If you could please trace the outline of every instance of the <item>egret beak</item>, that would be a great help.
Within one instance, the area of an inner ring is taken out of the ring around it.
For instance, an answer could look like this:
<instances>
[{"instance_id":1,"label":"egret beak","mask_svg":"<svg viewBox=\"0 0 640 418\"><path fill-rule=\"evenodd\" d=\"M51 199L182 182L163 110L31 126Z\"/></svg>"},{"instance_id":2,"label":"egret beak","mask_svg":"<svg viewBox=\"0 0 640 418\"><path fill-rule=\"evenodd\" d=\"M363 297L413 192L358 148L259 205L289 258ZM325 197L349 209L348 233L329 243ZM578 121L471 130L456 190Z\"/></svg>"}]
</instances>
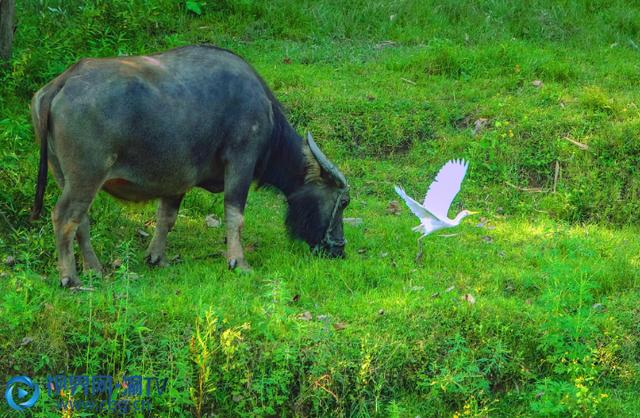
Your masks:
<instances>
[{"instance_id":1,"label":"egret beak","mask_svg":"<svg viewBox=\"0 0 640 418\"><path fill-rule=\"evenodd\" d=\"M475 215L481 213L477 211L467 211L468 213L468 215Z\"/></svg>"}]
</instances>

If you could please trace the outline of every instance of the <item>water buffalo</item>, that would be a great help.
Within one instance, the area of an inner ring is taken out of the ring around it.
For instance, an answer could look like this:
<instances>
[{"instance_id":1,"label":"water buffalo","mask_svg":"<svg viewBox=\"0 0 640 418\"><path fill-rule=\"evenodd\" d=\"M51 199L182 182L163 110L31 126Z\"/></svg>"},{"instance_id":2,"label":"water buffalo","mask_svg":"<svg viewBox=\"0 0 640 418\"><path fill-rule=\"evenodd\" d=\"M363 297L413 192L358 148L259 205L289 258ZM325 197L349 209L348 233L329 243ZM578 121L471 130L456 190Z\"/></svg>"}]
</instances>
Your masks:
<instances>
[{"instance_id":1,"label":"water buffalo","mask_svg":"<svg viewBox=\"0 0 640 418\"><path fill-rule=\"evenodd\" d=\"M286 223L291 236L306 241L313 250L335 257L344 255L342 213L349 201L348 186L344 176L322 153L309 133L304 141L288 122L278 102L259 75L241 58L229 51L208 45L182 47L154 55L80 60L37 92L32 99L32 118L40 148L40 163L32 218L38 218L42 208L48 166L62 191L52 214L61 284L68 287L80 285L73 252L73 237L78 240L85 269L101 272L101 265L90 243L88 209L100 188L117 198L129 201L159 200L156 228L145 257L151 265L163 265L167 235L174 225L181 201L188 190L195 186L214 192L223 192L227 243L227 259L230 268L249 269L241 244L243 213L249 188L253 181L283 191L288 203Z\"/></svg>"}]
</instances>

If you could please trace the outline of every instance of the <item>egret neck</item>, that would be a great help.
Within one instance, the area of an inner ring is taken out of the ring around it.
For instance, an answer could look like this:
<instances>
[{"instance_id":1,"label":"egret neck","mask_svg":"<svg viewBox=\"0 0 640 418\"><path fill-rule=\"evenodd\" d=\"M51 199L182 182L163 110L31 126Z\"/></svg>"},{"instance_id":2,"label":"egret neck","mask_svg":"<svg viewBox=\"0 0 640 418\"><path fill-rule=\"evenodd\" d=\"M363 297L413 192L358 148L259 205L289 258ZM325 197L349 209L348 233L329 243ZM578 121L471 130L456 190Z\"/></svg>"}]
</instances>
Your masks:
<instances>
[{"instance_id":1,"label":"egret neck","mask_svg":"<svg viewBox=\"0 0 640 418\"><path fill-rule=\"evenodd\" d=\"M462 210L451 222L450 220L450 224L454 226L459 225L462 220L463 219L468 216L471 215L477 214L478 212L469 211L467 210Z\"/></svg>"}]
</instances>

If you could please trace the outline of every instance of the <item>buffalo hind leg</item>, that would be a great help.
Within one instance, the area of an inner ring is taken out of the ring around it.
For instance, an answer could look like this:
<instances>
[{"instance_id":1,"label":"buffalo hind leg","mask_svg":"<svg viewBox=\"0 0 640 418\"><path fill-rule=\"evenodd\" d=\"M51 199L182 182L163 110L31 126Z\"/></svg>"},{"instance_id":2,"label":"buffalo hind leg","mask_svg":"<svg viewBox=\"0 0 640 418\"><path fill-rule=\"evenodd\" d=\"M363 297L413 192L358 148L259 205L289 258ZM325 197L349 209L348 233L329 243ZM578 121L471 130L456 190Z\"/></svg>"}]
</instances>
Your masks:
<instances>
[{"instance_id":1,"label":"buffalo hind leg","mask_svg":"<svg viewBox=\"0 0 640 418\"><path fill-rule=\"evenodd\" d=\"M73 242L80 227L85 220L89 208L98 189L98 185L90 185L79 187L73 187L68 180L64 186L63 191L52 213L52 218L58 254L58 264L60 275L60 282L63 287L75 287L82 284L78 278L73 250ZM88 225L88 219L86 224L84 224L80 235L85 244L88 242Z\"/></svg>"},{"instance_id":2,"label":"buffalo hind leg","mask_svg":"<svg viewBox=\"0 0 640 418\"><path fill-rule=\"evenodd\" d=\"M248 167L244 165L244 169L239 169L232 164L227 167L225 175L224 198L225 221L226 227L227 249L227 260L230 269L238 269L242 271L250 271L251 267L246 261L244 257L241 241L241 235L244 224L243 214L249 189L252 181L253 173L253 166Z\"/></svg>"},{"instance_id":3,"label":"buffalo hind leg","mask_svg":"<svg viewBox=\"0 0 640 418\"><path fill-rule=\"evenodd\" d=\"M83 263L83 271L86 272L92 271L100 275L102 274L102 266L91 244L90 237L90 222L87 214L85 213L80 222L75 236L78 242L82 257ZM65 185L65 180L61 170L59 161L55 154L50 153L48 158L51 171L58 185L62 191L64 191Z\"/></svg>"},{"instance_id":4,"label":"buffalo hind leg","mask_svg":"<svg viewBox=\"0 0 640 418\"><path fill-rule=\"evenodd\" d=\"M168 198L160 198L157 213L157 225L152 239L146 253L146 260L148 264L156 266L164 266L167 264L165 258L165 252L168 234L172 229L176 221L177 216L180 204L185 194L179 196Z\"/></svg>"},{"instance_id":5,"label":"buffalo hind leg","mask_svg":"<svg viewBox=\"0 0 640 418\"><path fill-rule=\"evenodd\" d=\"M90 237L90 222L87 214L85 214L80 223L77 230L76 236L83 260L83 271L86 273L90 271L102 276L102 266L91 244Z\"/></svg>"}]
</instances>

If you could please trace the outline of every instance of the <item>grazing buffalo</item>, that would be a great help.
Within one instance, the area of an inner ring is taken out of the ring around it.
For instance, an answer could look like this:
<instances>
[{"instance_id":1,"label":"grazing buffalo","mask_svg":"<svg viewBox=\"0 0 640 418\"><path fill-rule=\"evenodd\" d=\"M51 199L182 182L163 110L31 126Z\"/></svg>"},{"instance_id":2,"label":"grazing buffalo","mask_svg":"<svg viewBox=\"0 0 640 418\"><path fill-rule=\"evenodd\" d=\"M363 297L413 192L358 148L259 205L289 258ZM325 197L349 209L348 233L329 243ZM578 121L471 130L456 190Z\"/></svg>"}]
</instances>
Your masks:
<instances>
[{"instance_id":1,"label":"grazing buffalo","mask_svg":"<svg viewBox=\"0 0 640 418\"><path fill-rule=\"evenodd\" d=\"M88 209L100 188L117 198L129 201L159 200L156 229L146 255L147 262L154 265L163 264L167 235L174 225L180 204L186 192L195 186L214 192L223 192L227 243L227 259L230 268L249 269L241 244L243 212L252 181L281 190L288 202L286 224L292 236L306 241L313 250L334 257L343 256L345 243L342 222L342 212L349 202L348 187L345 177L322 153L309 133L304 141L289 124L278 102L259 75L241 58L226 50L207 45L182 47L154 55L100 59L82 59L37 92L32 99L32 117L40 147L40 163L32 218L38 218L42 208L48 165L62 192L52 213L61 283L67 287L80 286L73 251L73 238L77 238L82 255L84 268L101 272L101 265L90 243Z\"/></svg>"}]
</instances>

